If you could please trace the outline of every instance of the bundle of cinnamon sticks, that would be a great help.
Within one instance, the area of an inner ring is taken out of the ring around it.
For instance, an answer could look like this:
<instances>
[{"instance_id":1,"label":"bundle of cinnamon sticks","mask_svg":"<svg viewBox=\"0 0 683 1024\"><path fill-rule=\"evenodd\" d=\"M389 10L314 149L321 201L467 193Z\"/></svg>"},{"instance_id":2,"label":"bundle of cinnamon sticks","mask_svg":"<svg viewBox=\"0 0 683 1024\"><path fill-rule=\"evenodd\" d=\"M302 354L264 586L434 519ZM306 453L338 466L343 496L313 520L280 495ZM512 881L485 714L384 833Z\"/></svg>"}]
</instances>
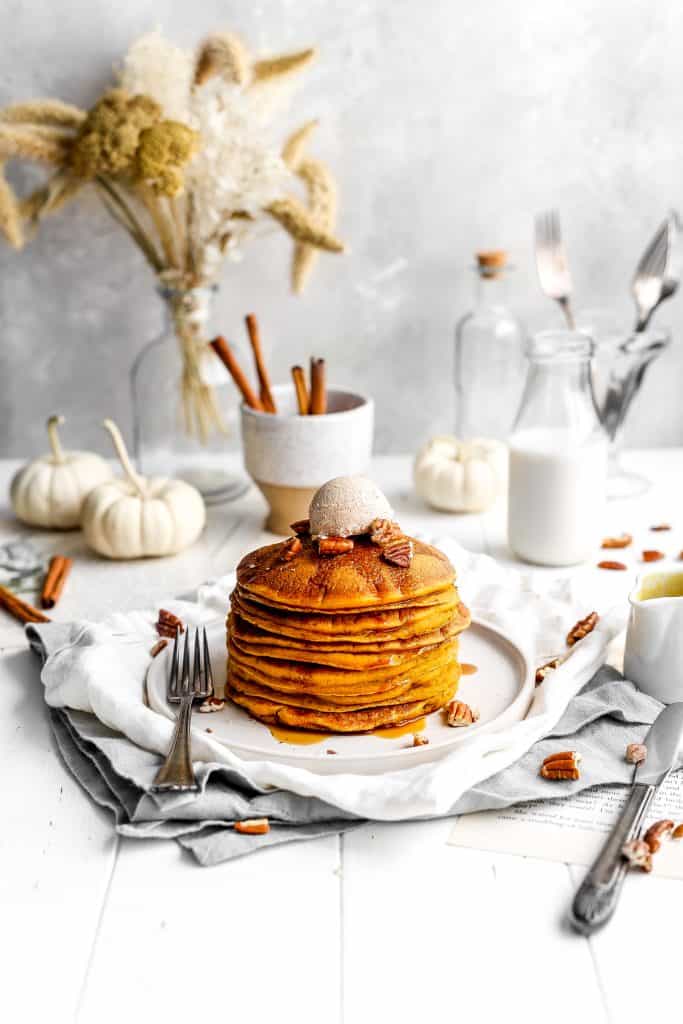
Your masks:
<instances>
[{"instance_id":1,"label":"bundle of cinnamon sticks","mask_svg":"<svg viewBox=\"0 0 683 1024\"><path fill-rule=\"evenodd\" d=\"M258 394L252 387L228 342L220 335L209 343L228 371L241 394L246 405L258 411L274 414L278 411L274 400L270 378L263 354L258 323L254 314L248 314L245 319L258 381ZM310 386L307 384L303 368L295 365L291 371L296 392L298 413L302 415L318 415L327 413L327 396L325 360L312 357L310 363Z\"/></svg>"},{"instance_id":2,"label":"bundle of cinnamon sticks","mask_svg":"<svg viewBox=\"0 0 683 1024\"><path fill-rule=\"evenodd\" d=\"M50 609L54 607L61 596L64 586L72 568L73 562L70 557L56 555L51 558L41 591L40 602L42 609ZM22 623L45 623L51 620L40 610L22 599L7 587L0 585L0 607Z\"/></svg>"}]
</instances>

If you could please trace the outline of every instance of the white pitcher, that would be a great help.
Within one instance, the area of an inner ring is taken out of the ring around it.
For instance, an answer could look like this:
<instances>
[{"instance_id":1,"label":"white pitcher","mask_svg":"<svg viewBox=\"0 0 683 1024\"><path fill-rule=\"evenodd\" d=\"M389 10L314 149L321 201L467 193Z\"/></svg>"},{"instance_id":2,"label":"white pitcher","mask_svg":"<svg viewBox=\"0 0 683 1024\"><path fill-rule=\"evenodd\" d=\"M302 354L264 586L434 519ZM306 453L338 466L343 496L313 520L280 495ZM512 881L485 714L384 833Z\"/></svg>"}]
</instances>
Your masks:
<instances>
[{"instance_id":1,"label":"white pitcher","mask_svg":"<svg viewBox=\"0 0 683 1024\"><path fill-rule=\"evenodd\" d=\"M644 692L664 703L670 703L683 700L683 570L672 568L644 574L638 580L629 597L630 607L624 662L624 675Z\"/></svg>"}]
</instances>

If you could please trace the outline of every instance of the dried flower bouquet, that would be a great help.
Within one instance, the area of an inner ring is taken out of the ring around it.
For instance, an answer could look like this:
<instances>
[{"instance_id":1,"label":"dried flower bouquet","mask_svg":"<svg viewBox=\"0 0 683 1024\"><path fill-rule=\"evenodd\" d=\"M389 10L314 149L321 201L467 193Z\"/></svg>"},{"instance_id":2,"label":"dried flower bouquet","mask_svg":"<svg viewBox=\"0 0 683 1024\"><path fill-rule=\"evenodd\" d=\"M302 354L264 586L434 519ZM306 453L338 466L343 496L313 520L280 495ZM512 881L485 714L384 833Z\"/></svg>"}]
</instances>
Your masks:
<instances>
[{"instance_id":1,"label":"dried flower bouquet","mask_svg":"<svg viewBox=\"0 0 683 1024\"><path fill-rule=\"evenodd\" d=\"M107 91L88 112L55 99L32 100L0 109L0 231L12 246L19 249L44 218L58 211L85 186L93 186L109 213L121 224L141 251L162 285L170 291L175 328L183 353L182 397L186 431L205 440L212 429L224 429L211 387L201 378L201 360L207 346L191 290L216 283L224 258L240 258L242 245L265 223L278 223L293 239L292 287L302 292L320 250L339 253L344 247L335 235L336 186L328 167L308 154L308 142L317 122L304 123L281 147L270 138L273 113L292 80L316 55L311 49L266 59L253 59L240 39L231 33L214 33L193 54L176 46L157 31L135 40L124 59L117 86ZM44 184L26 197L18 197L3 174L3 165L16 158L39 163L52 170ZM304 192L301 199L292 190L298 180Z\"/></svg>"}]
</instances>

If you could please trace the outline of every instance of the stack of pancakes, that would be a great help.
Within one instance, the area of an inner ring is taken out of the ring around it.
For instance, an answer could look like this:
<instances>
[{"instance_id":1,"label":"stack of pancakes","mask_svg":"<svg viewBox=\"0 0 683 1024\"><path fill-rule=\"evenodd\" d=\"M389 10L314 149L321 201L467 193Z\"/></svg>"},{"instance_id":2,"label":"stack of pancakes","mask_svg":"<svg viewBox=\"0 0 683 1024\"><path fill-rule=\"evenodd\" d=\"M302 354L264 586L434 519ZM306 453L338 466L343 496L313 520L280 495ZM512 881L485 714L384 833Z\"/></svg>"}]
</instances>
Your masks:
<instances>
[{"instance_id":1,"label":"stack of pancakes","mask_svg":"<svg viewBox=\"0 0 683 1024\"><path fill-rule=\"evenodd\" d=\"M469 625L469 614L454 585L455 572L443 552L412 539L412 560L404 567L388 564L381 547L367 536L355 537L351 551L333 556L321 555L309 534L301 536L292 556L292 541L260 548L240 561L228 619L228 658L227 696L267 724L328 732L353 733L406 724L444 706L454 695L459 681L458 634Z\"/></svg>"}]
</instances>

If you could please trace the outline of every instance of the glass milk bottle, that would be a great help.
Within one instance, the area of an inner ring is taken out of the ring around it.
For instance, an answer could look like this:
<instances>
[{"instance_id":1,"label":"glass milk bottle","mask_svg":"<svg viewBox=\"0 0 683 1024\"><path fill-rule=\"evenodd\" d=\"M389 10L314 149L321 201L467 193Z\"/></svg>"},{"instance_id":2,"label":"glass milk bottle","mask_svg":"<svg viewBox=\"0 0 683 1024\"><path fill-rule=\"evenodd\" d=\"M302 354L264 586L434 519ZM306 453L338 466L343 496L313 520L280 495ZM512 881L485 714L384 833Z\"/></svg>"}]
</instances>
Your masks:
<instances>
[{"instance_id":1,"label":"glass milk bottle","mask_svg":"<svg viewBox=\"0 0 683 1024\"><path fill-rule=\"evenodd\" d=\"M576 565L594 555L600 537L606 496L607 438L600 423L593 396L590 369L594 343L584 335L564 330L540 332L531 340L528 351L529 369L520 409L510 439L508 538L510 546L516 555L529 562L552 566Z\"/></svg>"},{"instance_id":2,"label":"glass milk bottle","mask_svg":"<svg viewBox=\"0 0 683 1024\"><path fill-rule=\"evenodd\" d=\"M455 432L460 439L482 437L506 440L517 412L524 379L523 350L524 331L521 324L507 308L507 288L510 269L505 251L495 250L477 253L475 307L457 323L455 339L455 380L456 402Z\"/></svg>"}]
</instances>

